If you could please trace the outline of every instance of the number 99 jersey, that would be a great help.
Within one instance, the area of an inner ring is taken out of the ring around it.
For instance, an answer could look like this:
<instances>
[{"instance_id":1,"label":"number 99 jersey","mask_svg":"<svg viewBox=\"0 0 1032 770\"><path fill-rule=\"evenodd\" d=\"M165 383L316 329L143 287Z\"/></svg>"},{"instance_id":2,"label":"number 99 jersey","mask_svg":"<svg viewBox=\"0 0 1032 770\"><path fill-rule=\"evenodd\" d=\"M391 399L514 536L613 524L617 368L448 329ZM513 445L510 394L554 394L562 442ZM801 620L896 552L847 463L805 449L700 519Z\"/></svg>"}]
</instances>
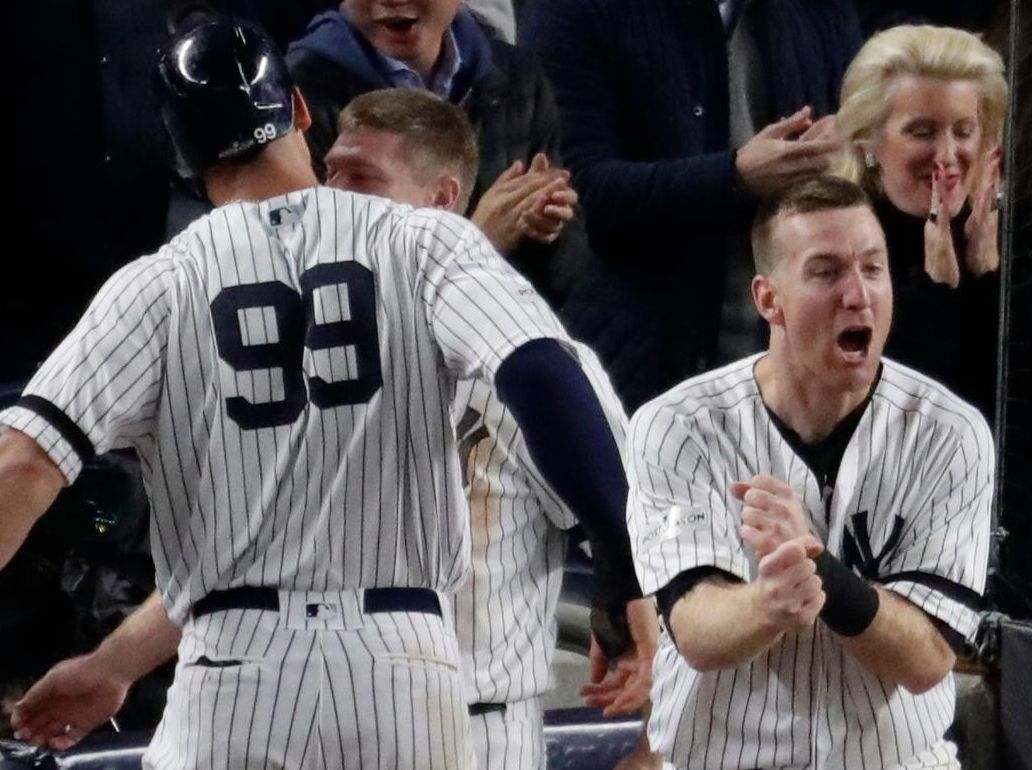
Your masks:
<instances>
[{"instance_id":1,"label":"number 99 jersey","mask_svg":"<svg viewBox=\"0 0 1032 770\"><path fill-rule=\"evenodd\" d=\"M91 454L131 445L140 453L153 510L152 549L169 616L182 624L192 603L214 590L246 585L321 591L397 585L453 591L468 570L469 526L448 407L456 379L479 377L492 381L498 366L514 349L534 338L567 339L557 319L524 279L502 261L474 227L461 218L325 188L312 188L265 201L231 203L198 220L157 253L126 266L107 282L77 326L32 379L17 405L0 415L0 422L33 436L72 482Z\"/></svg>"}]
</instances>

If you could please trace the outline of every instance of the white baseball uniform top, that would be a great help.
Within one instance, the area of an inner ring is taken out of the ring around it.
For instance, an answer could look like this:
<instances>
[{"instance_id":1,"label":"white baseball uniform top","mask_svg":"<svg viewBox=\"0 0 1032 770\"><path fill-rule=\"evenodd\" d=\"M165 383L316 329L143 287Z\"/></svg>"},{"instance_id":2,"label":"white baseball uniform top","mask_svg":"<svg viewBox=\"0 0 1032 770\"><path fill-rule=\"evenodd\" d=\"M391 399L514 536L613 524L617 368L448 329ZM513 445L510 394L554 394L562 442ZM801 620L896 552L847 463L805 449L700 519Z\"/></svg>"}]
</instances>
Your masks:
<instances>
[{"instance_id":1,"label":"white baseball uniform top","mask_svg":"<svg viewBox=\"0 0 1032 770\"><path fill-rule=\"evenodd\" d=\"M629 525L637 569L644 593L653 593L685 570L709 564L747 581L755 577L756 563L752 551L743 547L738 531L741 503L731 496L730 483L764 472L787 481L800 495L811 528L828 549L856 571L894 591L967 637L976 630L978 618L972 607L985 582L994 463L991 435L981 414L933 381L885 359L880 378L844 453L829 504L814 475L780 435L763 404L752 370L760 356L754 356L689 380L644 406L632 419L629 434ZM790 635L751 662L730 670L695 672L678 653L669 634L663 633L656 662L649 736L653 746L680 768L956 768L955 747L942 739L955 711L952 675L923 695L915 695L865 670L845 653L836 636L818 621L813 632Z\"/></svg>"},{"instance_id":2,"label":"white baseball uniform top","mask_svg":"<svg viewBox=\"0 0 1032 770\"><path fill-rule=\"evenodd\" d=\"M471 512L472 534L472 573L455 598L455 618L469 702L513 702L545 693L551 686L551 662L556 640L555 613L561 587L566 545L565 531L577 523L571 511L541 477L528 452L524 437L510 411L501 403L490 380L481 377L460 381L456 393L455 412L461 460ZM627 417L596 355L584 345L574 343L576 355L602 406L618 447L623 447Z\"/></svg>"},{"instance_id":3,"label":"white baseball uniform top","mask_svg":"<svg viewBox=\"0 0 1032 770\"><path fill-rule=\"evenodd\" d=\"M468 571L469 527L449 409L455 378L490 378L511 350L536 337L567 338L559 322L526 281L500 259L476 228L452 214L406 208L383 200L324 188L313 188L255 203L231 203L201 218L155 254L122 268L104 286L76 328L33 377L18 405L0 415L0 422L33 436L72 482L88 454L131 445L139 451L153 510L152 541L157 577L170 618L182 623L192 603L213 590L245 585L328 591L380 586L419 586L454 591Z\"/></svg>"}]
</instances>

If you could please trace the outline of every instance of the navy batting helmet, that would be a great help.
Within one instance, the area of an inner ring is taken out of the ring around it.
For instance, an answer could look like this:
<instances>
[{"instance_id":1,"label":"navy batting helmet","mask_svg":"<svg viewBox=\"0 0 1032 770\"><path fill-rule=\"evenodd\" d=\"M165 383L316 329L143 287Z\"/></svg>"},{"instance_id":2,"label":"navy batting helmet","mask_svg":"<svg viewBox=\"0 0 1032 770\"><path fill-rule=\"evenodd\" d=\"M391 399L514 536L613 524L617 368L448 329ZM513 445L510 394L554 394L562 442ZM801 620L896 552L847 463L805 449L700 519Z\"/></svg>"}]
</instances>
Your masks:
<instances>
[{"instance_id":1,"label":"navy batting helmet","mask_svg":"<svg viewBox=\"0 0 1032 770\"><path fill-rule=\"evenodd\" d=\"M259 152L265 145L287 133L293 126L292 82L283 59L270 38L257 28L235 19L221 19L199 25L175 37L160 56L157 74L158 99L166 128L177 151L183 176L192 176L220 161L231 159L244 159Z\"/></svg>"}]
</instances>

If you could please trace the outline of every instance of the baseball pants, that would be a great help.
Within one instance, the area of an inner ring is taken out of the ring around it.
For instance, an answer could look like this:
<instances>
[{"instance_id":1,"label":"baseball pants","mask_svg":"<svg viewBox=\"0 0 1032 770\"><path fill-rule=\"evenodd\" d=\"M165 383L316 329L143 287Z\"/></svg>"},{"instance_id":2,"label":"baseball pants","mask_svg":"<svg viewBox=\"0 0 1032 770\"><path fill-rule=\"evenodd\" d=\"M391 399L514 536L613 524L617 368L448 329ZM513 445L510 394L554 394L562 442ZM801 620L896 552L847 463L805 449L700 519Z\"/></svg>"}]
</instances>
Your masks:
<instances>
[{"instance_id":1,"label":"baseball pants","mask_svg":"<svg viewBox=\"0 0 1032 770\"><path fill-rule=\"evenodd\" d=\"M348 770L466 770L472 767L468 717L458 666L459 655L453 630L438 613L382 610L371 612L361 589L342 592L278 592L279 610L227 609L193 618L185 625L175 677L163 717L144 758L143 767L165 770L192 768L344 768Z\"/></svg>"},{"instance_id":2,"label":"baseball pants","mask_svg":"<svg viewBox=\"0 0 1032 770\"><path fill-rule=\"evenodd\" d=\"M532 698L505 704L505 709L470 715L470 724L477 770L545 770L546 758L543 727L543 713L538 698Z\"/></svg>"}]
</instances>

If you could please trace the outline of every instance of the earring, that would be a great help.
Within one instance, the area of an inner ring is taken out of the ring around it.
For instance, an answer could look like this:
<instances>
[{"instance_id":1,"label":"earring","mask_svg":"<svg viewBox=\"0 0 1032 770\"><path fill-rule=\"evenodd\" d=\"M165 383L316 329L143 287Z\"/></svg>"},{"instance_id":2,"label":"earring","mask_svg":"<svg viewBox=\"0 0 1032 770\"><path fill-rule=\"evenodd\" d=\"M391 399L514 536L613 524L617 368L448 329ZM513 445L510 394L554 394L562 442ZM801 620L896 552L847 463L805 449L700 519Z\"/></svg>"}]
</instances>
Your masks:
<instances>
[{"instance_id":1,"label":"earring","mask_svg":"<svg viewBox=\"0 0 1032 770\"><path fill-rule=\"evenodd\" d=\"M877 165L877 161L873 152L869 150L864 151L864 161L866 168L870 169L874 169Z\"/></svg>"}]
</instances>

